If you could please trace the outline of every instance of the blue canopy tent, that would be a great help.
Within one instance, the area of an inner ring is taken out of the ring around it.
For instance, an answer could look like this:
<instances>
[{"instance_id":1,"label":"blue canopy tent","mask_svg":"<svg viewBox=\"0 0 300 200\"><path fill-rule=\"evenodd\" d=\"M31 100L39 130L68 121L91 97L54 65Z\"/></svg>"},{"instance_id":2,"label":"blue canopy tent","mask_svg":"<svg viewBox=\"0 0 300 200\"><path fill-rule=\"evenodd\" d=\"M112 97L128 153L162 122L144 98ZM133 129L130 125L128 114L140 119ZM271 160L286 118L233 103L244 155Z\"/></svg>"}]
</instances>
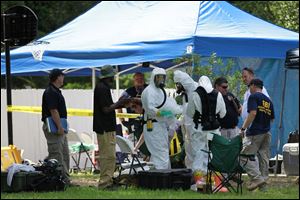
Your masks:
<instances>
[{"instance_id":1,"label":"blue canopy tent","mask_svg":"<svg viewBox=\"0 0 300 200\"><path fill-rule=\"evenodd\" d=\"M113 1L109 2L103 1L88 11L64 26L38 40L50 42L44 47L46 48L41 61L33 58L32 53L32 46L24 46L11 51L11 75L46 75L48 71L54 67L69 70L69 75L91 75L95 67L100 67L107 64L118 65L120 73L135 64L150 61L164 61L180 57L186 54L188 49L202 56L209 56L214 52L221 58L236 58L236 71L245 66L254 68L257 75L263 79L274 103L277 117L272 129L272 155L276 150L277 142L276 137L281 131L281 141L286 141L288 132L298 126L299 95L295 95L299 90L295 88L294 93L287 93L285 104L296 106L286 111L287 115L283 120L283 128L279 131L277 126L279 117L280 99L283 82L284 59L286 51L299 46L299 34L271 24L246 13L223 1L185 1L181 2L163 1ZM293 74L290 82L293 86L299 87L298 72ZM5 75L5 55L1 53L1 75ZM172 66L168 61L164 68ZM148 68L137 68L142 72Z\"/></svg>"}]
</instances>

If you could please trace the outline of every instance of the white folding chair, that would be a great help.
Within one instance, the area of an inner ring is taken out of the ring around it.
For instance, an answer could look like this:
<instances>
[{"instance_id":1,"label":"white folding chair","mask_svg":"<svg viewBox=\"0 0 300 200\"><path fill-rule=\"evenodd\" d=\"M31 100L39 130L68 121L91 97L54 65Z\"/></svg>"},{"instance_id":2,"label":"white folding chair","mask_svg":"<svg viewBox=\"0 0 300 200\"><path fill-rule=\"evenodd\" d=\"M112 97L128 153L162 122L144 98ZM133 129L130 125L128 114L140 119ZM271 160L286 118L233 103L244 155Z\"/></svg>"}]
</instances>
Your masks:
<instances>
[{"instance_id":1,"label":"white folding chair","mask_svg":"<svg viewBox=\"0 0 300 200\"><path fill-rule=\"evenodd\" d=\"M129 175L131 175L132 169L137 175L137 169L140 168L144 171L144 166L148 164L144 161L140 161L136 152L134 152L134 147L131 141L121 136L117 135L116 138L116 142L119 147L121 152L127 154L127 159L126 157L125 161L118 160L117 164L118 170L119 173L118 178L120 178L122 171L126 169L129 169ZM130 162L129 156L131 157L131 161Z\"/></svg>"},{"instance_id":2,"label":"white folding chair","mask_svg":"<svg viewBox=\"0 0 300 200\"><path fill-rule=\"evenodd\" d=\"M85 132L79 133L75 130L73 129L69 129L69 131L67 135L69 146L70 151L70 155L76 166L78 170L81 170L80 164L81 156L82 153L85 153L87 156L84 166L84 171L86 168L86 167L88 159L89 159L91 163L94 168L95 171L96 169L96 167L91 157L92 153L93 155L93 150L95 147L95 146L92 135L88 133ZM74 146L76 147L76 150L73 149L74 145L79 145L79 148L78 146ZM93 146L91 147L88 146Z\"/></svg>"}]
</instances>

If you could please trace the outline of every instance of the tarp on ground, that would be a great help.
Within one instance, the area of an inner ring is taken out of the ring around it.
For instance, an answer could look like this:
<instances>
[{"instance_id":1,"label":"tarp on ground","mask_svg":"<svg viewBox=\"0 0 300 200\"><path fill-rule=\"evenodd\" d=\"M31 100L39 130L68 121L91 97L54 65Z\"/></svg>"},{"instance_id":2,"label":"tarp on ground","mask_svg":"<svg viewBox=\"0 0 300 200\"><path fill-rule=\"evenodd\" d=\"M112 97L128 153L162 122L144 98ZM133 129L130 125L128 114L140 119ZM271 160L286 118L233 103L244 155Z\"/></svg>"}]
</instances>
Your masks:
<instances>
[{"instance_id":1,"label":"tarp on ground","mask_svg":"<svg viewBox=\"0 0 300 200\"><path fill-rule=\"evenodd\" d=\"M266 22L238 9L225 1L184 1L180 2L164 1L113 1L109 2L103 1L88 11L64 26L38 40L48 42L42 61L35 60L32 55L30 46L25 46L11 51L11 71L13 75L47 75L46 71L56 68L77 70L68 74L90 76L92 72L91 68L98 67L108 64L120 66L120 71L125 70L133 64L149 61L161 61L173 59L187 54L187 49L192 48L194 53L209 57L214 51L219 57L237 59L236 71L244 67L253 67L258 77L262 78L274 103L276 120L272 127L272 154L276 151L278 133L281 142L279 146L286 142L288 133L299 127L299 70L289 71L284 105L283 126L281 130L278 129L281 103L281 97L283 88L284 62L286 51L290 49L299 47L299 34ZM5 75L5 55L1 53L1 74ZM163 67L170 67L169 63ZM140 71L145 70L141 67Z\"/></svg>"}]
</instances>

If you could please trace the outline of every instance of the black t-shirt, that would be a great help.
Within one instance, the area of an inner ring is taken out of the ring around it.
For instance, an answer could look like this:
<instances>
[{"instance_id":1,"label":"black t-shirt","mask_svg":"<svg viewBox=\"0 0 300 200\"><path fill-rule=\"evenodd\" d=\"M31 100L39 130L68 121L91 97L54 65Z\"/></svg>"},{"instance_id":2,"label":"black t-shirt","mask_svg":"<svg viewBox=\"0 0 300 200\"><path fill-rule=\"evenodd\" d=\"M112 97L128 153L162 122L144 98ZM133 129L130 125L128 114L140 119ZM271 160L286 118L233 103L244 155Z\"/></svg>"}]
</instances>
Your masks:
<instances>
[{"instance_id":1,"label":"black t-shirt","mask_svg":"<svg viewBox=\"0 0 300 200\"><path fill-rule=\"evenodd\" d=\"M224 118L219 119L221 126L221 128L229 129L234 128L236 127L238 123L238 119L239 115L237 110L236 109L233 101L235 101L236 104L239 109L240 107L240 103L236 97L231 93L228 92L225 96L223 96L224 101L226 106L226 114L224 117ZM234 99L230 101L228 98L228 97Z\"/></svg>"},{"instance_id":2,"label":"black t-shirt","mask_svg":"<svg viewBox=\"0 0 300 200\"><path fill-rule=\"evenodd\" d=\"M139 91L137 91L137 90L134 86L127 89L125 91L122 95L123 96L137 97L141 98L141 95L143 91L148 85L146 84L144 84L144 87ZM132 110L131 110L130 106L129 108L126 108L128 114L129 113L136 113Z\"/></svg>"},{"instance_id":3,"label":"black t-shirt","mask_svg":"<svg viewBox=\"0 0 300 200\"><path fill-rule=\"evenodd\" d=\"M53 109L57 109L61 118L67 118L67 112L66 107L65 100L62 94L60 89L56 87L52 84L50 83L48 87L45 90L42 97L42 121L45 121L46 118L51 116L50 110Z\"/></svg>"},{"instance_id":4,"label":"black t-shirt","mask_svg":"<svg viewBox=\"0 0 300 200\"><path fill-rule=\"evenodd\" d=\"M248 113L253 110L256 110L257 112L256 116L249 129L247 130L246 135L255 135L267 133L270 129L270 123L271 119L274 119L274 110L272 101L267 96L262 93L258 92L257 92L250 95L248 101L247 107L248 109Z\"/></svg>"},{"instance_id":5,"label":"black t-shirt","mask_svg":"<svg viewBox=\"0 0 300 200\"><path fill-rule=\"evenodd\" d=\"M117 131L116 130L116 116L115 111L110 112L108 113L104 113L103 110L104 107L110 107L110 105L114 104L112 98L111 94L110 87L100 80L96 86L94 90L94 103L93 126L93 130L97 133L103 134L105 130L105 132Z\"/></svg>"}]
</instances>

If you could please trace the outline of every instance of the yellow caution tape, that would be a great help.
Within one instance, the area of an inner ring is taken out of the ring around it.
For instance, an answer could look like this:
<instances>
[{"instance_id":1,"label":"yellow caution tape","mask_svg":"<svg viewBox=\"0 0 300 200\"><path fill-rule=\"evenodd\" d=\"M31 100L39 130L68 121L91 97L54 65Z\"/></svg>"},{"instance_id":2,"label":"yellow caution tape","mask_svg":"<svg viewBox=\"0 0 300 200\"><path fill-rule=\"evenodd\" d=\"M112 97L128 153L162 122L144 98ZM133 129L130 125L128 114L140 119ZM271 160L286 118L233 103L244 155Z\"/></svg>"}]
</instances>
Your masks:
<instances>
[{"instance_id":1,"label":"yellow caution tape","mask_svg":"<svg viewBox=\"0 0 300 200\"><path fill-rule=\"evenodd\" d=\"M37 106L7 106L7 111L10 112L21 112L30 113L41 114L42 110L42 108ZM67 109L68 116L93 116L93 111L89 109L77 109L69 108L71 109ZM139 114L123 113L116 113L116 117L121 118L136 118L142 115Z\"/></svg>"},{"instance_id":2,"label":"yellow caution tape","mask_svg":"<svg viewBox=\"0 0 300 200\"><path fill-rule=\"evenodd\" d=\"M40 114L42 110L42 108L41 107L29 106L7 106L7 111L10 112L18 112L33 113Z\"/></svg>"}]
</instances>

